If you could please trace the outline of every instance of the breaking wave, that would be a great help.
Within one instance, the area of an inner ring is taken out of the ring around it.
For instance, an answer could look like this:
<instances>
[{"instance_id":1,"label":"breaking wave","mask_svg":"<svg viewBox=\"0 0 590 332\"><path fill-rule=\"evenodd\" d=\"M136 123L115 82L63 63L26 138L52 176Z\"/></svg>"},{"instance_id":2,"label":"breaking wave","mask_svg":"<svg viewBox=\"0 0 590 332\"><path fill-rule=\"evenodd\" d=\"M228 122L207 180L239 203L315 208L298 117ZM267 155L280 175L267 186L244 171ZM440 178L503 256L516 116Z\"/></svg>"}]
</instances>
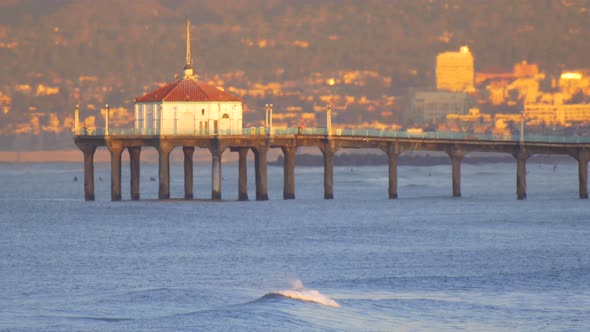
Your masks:
<instances>
[{"instance_id":1,"label":"breaking wave","mask_svg":"<svg viewBox=\"0 0 590 332\"><path fill-rule=\"evenodd\" d=\"M341 307L337 302L325 295L320 293L318 290L310 289L305 289L303 284L300 279L295 279L297 280L292 281L292 289L276 291L269 293L269 295L277 295L285 297L302 301L317 303L325 306L334 307Z\"/></svg>"}]
</instances>

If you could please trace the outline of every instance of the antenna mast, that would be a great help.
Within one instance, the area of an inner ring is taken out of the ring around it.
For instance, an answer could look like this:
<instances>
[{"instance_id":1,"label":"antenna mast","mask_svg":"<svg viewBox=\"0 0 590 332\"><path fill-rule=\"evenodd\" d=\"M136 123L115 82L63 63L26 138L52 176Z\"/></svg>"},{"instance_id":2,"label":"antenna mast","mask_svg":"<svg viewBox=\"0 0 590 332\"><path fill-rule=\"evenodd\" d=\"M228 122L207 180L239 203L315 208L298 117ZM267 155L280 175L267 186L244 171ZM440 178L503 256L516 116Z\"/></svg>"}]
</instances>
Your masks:
<instances>
[{"instance_id":1,"label":"antenna mast","mask_svg":"<svg viewBox=\"0 0 590 332\"><path fill-rule=\"evenodd\" d=\"M190 20L187 20L187 26L186 31L187 29L186 50L186 63L187 65L191 65L191 61L190 38Z\"/></svg>"},{"instance_id":2,"label":"antenna mast","mask_svg":"<svg viewBox=\"0 0 590 332\"><path fill-rule=\"evenodd\" d=\"M187 20L186 33L186 64L184 67L184 78L195 78L194 70L192 64L191 53L190 46L191 48L190 37L190 20Z\"/></svg>"}]
</instances>

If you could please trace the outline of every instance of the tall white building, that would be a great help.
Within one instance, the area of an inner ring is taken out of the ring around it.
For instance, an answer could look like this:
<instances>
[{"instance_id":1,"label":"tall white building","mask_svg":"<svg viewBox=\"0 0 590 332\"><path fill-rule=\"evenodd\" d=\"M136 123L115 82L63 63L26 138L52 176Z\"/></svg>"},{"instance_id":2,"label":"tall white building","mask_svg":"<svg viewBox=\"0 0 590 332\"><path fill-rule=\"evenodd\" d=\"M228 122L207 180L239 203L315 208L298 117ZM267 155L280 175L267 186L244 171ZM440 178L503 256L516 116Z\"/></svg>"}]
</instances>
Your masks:
<instances>
[{"instance_id":1,"label":"tall white building","mask_svg":"<svg viewBox=\"0 0 590 332\"><path fill-rule=\"evenodd\" d=\"M475 91L474 84L474 59L468 47L466 46L462 46L459 52L450 52L440 53L436 59L436 89L457 92L467 92L467 93Z\"/></svg>"},{"instance_id":2,"label":"tall white building","mask_svg":"<svg viewBox=\"0 0 590 332\"><path fill-rule=\"evenodd\" d=\"M135 99L135 129L156 135L196 135L219 134L240 134L242 130L242 115L243 109L241 99L215 87L207 84L199 80L193 69L190 50L190 22L187 22L187 31L186 62L182 77L168 84Z\"/></svg>"}]
</instances>

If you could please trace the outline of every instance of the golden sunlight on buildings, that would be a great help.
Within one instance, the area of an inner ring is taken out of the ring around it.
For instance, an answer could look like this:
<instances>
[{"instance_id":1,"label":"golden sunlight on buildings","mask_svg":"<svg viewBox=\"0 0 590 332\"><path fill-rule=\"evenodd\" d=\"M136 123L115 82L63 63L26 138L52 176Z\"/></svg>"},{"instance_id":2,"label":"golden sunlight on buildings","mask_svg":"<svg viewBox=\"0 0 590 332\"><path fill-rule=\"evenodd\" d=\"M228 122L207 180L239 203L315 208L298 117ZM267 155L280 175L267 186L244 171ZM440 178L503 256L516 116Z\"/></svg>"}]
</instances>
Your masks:
<instances>
[{"instance_id":1,"label":"golden sunlight on buildings","mask_svg":"<svg viewBox=\"0 0 590 332\"><path fill-rule=\"evenodd\" d=\"M562 73L560 77L561 80L578 80L582 79L582 75L581 73L567 72L566 73Z\"/></svg>"},{"instance_id":2,"label":"golden sunlight on buildings","mask_svg":"<svg viewBox=\"0 0 590 332\"><path fill-rule=\"evenodd\" d=\"M31 93L32 89L32 88L30 85L26 84L19 84L15 86L15 91L18 92L25 94L27 94Z\"/></svg>"},{"instance_id":3,"label":"golden sunlight on buildings","mask_svg":"<svg viewBox=\"0 0 590 332\"><path fill-rule=\"evenodd\" d=\"M40 83L37 87L36 92L36 96L48 96L57 94L60 92L60 88L58 87L54 87L41 84Z\"/></svg>"},{"instance_id":4,"label":"golden sunlight on buildings","mask_svg":"<svg viewBox=\"0 0 590 332\"><path fill-rule=\"evenodd\" d=\"M570 126L579 123L590 123L590 104L536 104L534 105L525 105L525 118L535 124L542 124L550 126L553 125Z\"/></svg>"},{"instance_id":5,"label":"golden sunlight on buildings","mask_svg":"<svg viewBox=\"0 0 590 332\"><path fill-rule=\"evenodd\" d=\"M436 85L437 89L458 92L474 92L474 59L468 47L466 46L462 46L459 52L446 52L438 54L436 58Z\"/></svg>"},{"instance_id":6,"label":"golden sunlight on buildings","mask_svg":"<svg viewBox=\"0 0 590 332\"><path fill-rule=\"evenodd\" d=\"M309 47L309 42L307 41L300 40L296 40L293 42L293 46L306 49L307 48Z\"/></svg>"},{"instance_id":7,"label":"golden sunlight on buildings","mask_svg":"<svg viewBox=\"0 0 590 332\"><path fill-rule=\"evenodd\" d=\"M2 110L3 114L7 114L10 110L10 106L12 101L10 96L3 94L0 90L0 105L2 108Z\"/></svg>"},{"instance_id":8,"label":"golden sunlight on buildings","mask_svg":"<svg viewBox=\"0 0 590 332\"><path fill-rule=\"evenodd\" d=\"M116 108L110 108L109 121L115 126L123 126L135 123L134 122L134 113L130 111L124 107L120 107ZM106 114L106 109L103 107L100 111L102 118L105 118Z\"/></svg>"},{"instance_id":9,"label":"golden sunlight on buildings","mask_svg":"<svg viewBox=\"0 0 590 332\"><path fill-rule=\"evenodd\" d=\"M41 127L43 131L48 132L59 133L63 131L63 129L60 124L60 121L57 114L55 113L51 113L50 112L49 117L47 124Z\"/></svg>"}]
</instances>

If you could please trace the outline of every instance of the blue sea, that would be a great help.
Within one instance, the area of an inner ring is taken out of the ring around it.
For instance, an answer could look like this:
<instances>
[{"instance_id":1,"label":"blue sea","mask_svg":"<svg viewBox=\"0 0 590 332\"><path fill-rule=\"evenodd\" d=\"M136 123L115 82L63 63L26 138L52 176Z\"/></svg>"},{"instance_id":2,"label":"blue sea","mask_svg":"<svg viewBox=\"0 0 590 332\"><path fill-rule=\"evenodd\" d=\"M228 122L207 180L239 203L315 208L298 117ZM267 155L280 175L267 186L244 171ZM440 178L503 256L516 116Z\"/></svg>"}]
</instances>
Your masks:
<instances>
[{"instance_id":1,"label":"blue sea","mask_svg":"<svg viewBox=\"0 0 590 332\"><path fill-rule=\"evenodd\" d=\"M356 167L336 166L334 180L334 200L323 200L323 167L296 167L296 200L282 200L282 168L269 166L269 201L237 202L237 165L229 162L222 167L222 202L211 202L211 166L207 163L195 163L195 201L157 201L157 165L142 161L141 201L129 201L128 163L123 168L123 202L110 202L110 164L96 164L96 201L83 201L83 163L45 164L0 164L0 331L508 331L590 331L590 201L578 199L578 165L572 160L552 164L529 162L527 166L528 200L516 201L516 163L462 164L462 198L451 198L451 166L399 166L399 200L387 199L387 166ZM183 165L171 165L171 197L183 197ZM253 165L249 164L249 198L255 197Z\"/></svg>"}]
</instances>

